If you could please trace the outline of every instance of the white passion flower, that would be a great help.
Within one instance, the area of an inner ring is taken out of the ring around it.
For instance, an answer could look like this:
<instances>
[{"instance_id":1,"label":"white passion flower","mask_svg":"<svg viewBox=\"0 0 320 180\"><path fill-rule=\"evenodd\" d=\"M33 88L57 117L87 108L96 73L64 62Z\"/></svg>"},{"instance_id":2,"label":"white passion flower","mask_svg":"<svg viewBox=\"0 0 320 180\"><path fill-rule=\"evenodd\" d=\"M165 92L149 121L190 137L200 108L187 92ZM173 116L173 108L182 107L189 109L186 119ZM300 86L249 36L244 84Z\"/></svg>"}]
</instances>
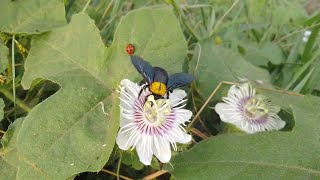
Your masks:
<instances>
[{"instance_id":1,"label":"white passion flower","mask_svg":"<svg viewBox=\"0 0 320 180\"><path fill-rule=\"evenodd\" d=\"M283 128L285 126L285 122L276 114L281 110L279 106L272 104L271 101L262 95L257 95L255 90L248 82L239 86L234 85L229 89L228 93L228 97L223 97L224 103L219 103L215 105L215 110L219 115L221 120L227 123L233 124L240 129L250 134L262 131L278 130Z\"/></svg>"},{"instance_id":2,"label":"white passion flower","mask_svg":"<svg viewBox=\"0 0 320 180\"><path fill-rule=\"evenodd\" d=\"M176 142L185 144L191 141L191 135L187 134L183 128L185 122L188 122L192 115L192 112L183 108L185 105L186 100L182 100L186 95L185 91L177 89L173 90L173 92L169 94L169 99L161 99L155 100L153 95L151 95L147 87L139 96L139 93L142 87L141 87L127 79L121 80L120 99L120 129L116 141L120 149L127 150L131 147L132 151L135 147L141 162L146 165L150 165L153 154L163 163L167 163L171 158L171 151L170 144L176 152L177 148Z\"/></svg>"}]
</instances>

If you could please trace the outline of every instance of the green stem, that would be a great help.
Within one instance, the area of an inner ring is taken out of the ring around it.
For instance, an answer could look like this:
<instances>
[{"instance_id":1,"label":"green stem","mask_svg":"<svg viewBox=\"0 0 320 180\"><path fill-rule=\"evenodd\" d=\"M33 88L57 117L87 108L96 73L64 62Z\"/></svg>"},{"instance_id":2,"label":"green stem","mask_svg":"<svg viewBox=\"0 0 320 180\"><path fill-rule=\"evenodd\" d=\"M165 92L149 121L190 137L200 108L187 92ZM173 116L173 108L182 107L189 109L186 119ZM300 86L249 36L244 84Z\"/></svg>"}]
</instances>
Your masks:
<instances>
[{"instance_id":1,"label":"green stem","mask_svg":"<svg viewBox=\"0 0 320 180\"><path fill-rule=\"evenodd\" d=\"M122 154L120 151L119 155L120 153L119 158L116 174L117 172L117 180L120 180L120 173L119 175L120 171L121 164L122 158Z\"/></svg>"},{"instance_id":2,"label":"green stem","mask_svg":"<svg viewBox=\"0 0 320 180\"><path fill-rule=\"evenodd\" d=\"M176 3L175 0L171 0L170 2L174 9L179 15L183 24L184 24L186 28L189 32L196 40L197 41L201 40L200 39L193 30L187 22L185 18L183 13L180 8Z\"/></svg>"},{"instance_id":3,"label":"green stem","mask_svg":"<svg viewBox=\"0 0 320 180\"><path fill-rule=\"evenodd\" d=\"M85 6L82 11L82 12L86 12L85 11L91 2L93 0L88 0Z\"/></svg>"},{"instance_id":4,"label":"green stem","mask_svg":"<svg viewBox=\"0 0 320 180\"><path fill-rule=\"evenodd\" d=\"M16 119L16 96L15 81L15 50L14 52L15 45L14 47L15 43L15 35L12 35L12 47L11 51L12 50L11 54L12 58L11 60L12 62L11 61L12 69L12 85L13 95L14 111L14 119Z\"/></svg>"},{"instance_id":5,"label":"green stem","mask_svg":"<svg viewBox=\"0 0 320 180\"><path fill-rule=\"evenodd\" d=\"M31 108L29 106L19 99L16 99L16 105L18 106L25 111L29 113L31 110ZM6 89L2 89L1 87L0 91L2 94L13 102L14 101L14 97L12 93Z\"/></svg>"}]
</instances>

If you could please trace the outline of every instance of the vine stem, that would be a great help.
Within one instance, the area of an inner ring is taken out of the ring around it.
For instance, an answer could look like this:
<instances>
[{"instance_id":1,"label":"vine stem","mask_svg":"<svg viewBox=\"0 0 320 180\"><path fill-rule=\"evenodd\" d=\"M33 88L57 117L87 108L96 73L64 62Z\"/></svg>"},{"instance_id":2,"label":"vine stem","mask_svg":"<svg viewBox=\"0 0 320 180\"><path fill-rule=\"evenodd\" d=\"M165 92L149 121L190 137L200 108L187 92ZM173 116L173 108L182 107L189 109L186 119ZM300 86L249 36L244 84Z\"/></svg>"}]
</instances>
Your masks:
<instances>
[{"instance_id":1,"label":"vine stem","mask_svg":"<svg viewBox=\"0 0 320 180\"><path fill-rule=\"evenodd\" d=\"M15 81L15 53L14 55L15 51L14 52L15 44L15 35L12 35L12 42L11 57L12 57L11 59L12 63L11 61L12 71L12 81L13 95L14 111L14 119L16 119L16 96Z\"/></svg>"},{"instance_id":2,"label":"vine stem","mask_svg":"<svg viewBox=\"0 0 320 180\"><path fill-rule=\"evenodd\" d=\"M278 43L298 33L300 33L304 31L315 27L320 25L320 23L317 23L313 25L305 28L299 29L288 34L279 38L279 39L273 41L274 43Z\"/></svg>"},{"instance_id":3,"label":"vine stem","mask_svg":"<svg viewBox=\"0 0 320 180\"><path fill-rule=\"evenodd\" d=\"M160 176L165 173L167 173L167 171L163 170L158 170L160 171L156 171L156 172L144 177L142 180L148 180L155 179L155 178Z\"/></svg>"},{"instance_id":4,"label":"vine stem","mask_svg":"<svg viewBox=\"0 0 320 180\"><path fill-rule=\"evenodd\" d=\"M231 11L234 7L238 4L239 0L236 0L232 5L227 11L219 20L215 26L209 34L209 37L212 36L212 35L217 27L219 24L220 26L220 24L223 20Z\"/></svg>"},{"instance_id":5,"label":"vine stem","mask_svg":"<svg viewBox=\"0 0 320 180\"><path fill-rule=\"evenodd\" d=\"M84 12L87 8L91 2L93 0L88 0L85 6L81 12Z\"/></svg>"},{"instance_id":6,"label":"vine stem","mask_svg":"<svg viewBox=\"0 0 320 180\"><path fill-rule=\"evenodd\" d=\"M207 139L209 137L207 136L197 129L195 128L191 128L190 131L194 134L203 139Z\"/></svg>"},{"instance_id":7,"label":"vine stem","mask_svg":"<svg viewBox=\"0 0 320 180\"><path fill-rule=\"evenodd\" d=\"M117 174L113 172L106 169L101 169L101 173L102 172L115 176L119 176ZM134 180L130 178L122 175L119 175L120 178L127 180Z\"/></svg>"},{"instance_id":8,"label":"vine stem","mask_svg":"<svg viewBox=\"0 0 320 180\"><path fill-rule=\"evenodd\" d=\"M120 153L119 157L120 155L119 160L116 173L117 173L117 180L120 180L120 175L119 177L121 164L122 158L122 154L120 151Z\"/></svg>"},{"instance_id":9,"label":"vine stem","mask_svg":"<svg viewBox=\"0 0 320 180\"><path fill-rule=\"evenodd\" d=\"M29 113L31 110L31 108L26 104L22 101L18 99L16 99L16 105L18 106L25 111ZM4 96L12 101L14 101L14 97L11 93L11 92L5 89L0 88L0 91Z\"/></svg>"}]
</instances>

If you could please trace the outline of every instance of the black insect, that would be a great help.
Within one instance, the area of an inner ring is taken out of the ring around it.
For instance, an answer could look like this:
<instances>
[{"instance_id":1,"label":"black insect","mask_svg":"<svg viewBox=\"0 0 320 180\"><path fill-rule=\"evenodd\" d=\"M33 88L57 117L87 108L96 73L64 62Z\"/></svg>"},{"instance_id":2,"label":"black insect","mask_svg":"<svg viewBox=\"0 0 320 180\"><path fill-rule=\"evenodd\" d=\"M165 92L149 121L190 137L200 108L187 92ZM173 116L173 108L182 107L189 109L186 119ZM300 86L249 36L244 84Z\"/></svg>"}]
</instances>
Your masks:
<instances>
[{"instance_id":1,"label":"black insect","mask_svg":"<svg viewBox=\"0 0 320 180\"><path fill-rule=\"evenodd\" d=\"M144 88L148 87L152 94L154 95L155 99L166 98L170 97L169 96L169 92L171 92L176 88L183 86L190 83L195 79L192 75L185 73L176 73L169 76L167 72L163 68L157 67L152 67L149 63L145 61L141 58L137 56L131 55L131 59L132 63L140 74L144 77L142 83L147 85L140 91L139 96Z\"/></svg>"}]
</instances>

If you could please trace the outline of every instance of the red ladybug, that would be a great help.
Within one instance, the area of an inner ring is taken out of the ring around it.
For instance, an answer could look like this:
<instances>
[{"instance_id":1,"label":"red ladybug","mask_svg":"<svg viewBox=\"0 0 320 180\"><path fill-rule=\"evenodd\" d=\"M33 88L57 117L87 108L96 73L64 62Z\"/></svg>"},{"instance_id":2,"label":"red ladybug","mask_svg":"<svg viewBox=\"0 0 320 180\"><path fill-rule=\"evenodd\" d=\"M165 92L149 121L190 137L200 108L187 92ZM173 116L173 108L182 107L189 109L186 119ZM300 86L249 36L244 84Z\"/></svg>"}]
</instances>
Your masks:
<instances>
[{"instance_id":1,"label":"red ladybug","mask_svg":"<svg viewBox=\"0 0 320 180\"><path fill-rule=\"evenodd\" d=\"M128 44L126 50L129 55L133 54L134 52L134 46L132 44Z\"/></svg>"}]
</instances>

